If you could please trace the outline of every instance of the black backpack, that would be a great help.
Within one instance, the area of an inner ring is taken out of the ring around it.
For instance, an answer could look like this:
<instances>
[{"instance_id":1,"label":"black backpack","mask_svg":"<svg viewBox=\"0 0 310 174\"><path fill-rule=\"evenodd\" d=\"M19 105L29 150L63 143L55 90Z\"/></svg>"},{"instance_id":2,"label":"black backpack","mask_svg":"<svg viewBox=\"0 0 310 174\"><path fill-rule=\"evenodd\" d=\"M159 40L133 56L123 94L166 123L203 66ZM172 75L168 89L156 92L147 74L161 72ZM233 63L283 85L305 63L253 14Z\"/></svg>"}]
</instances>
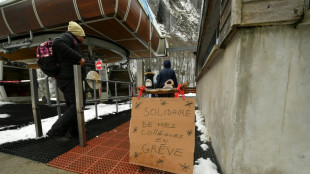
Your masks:
<instances>
[{"instance_id":1,"label":"black backpack","mask_svg":"<svg viewBox=\"0 0 310 174\"><path fill-rule=\"evenodd\" d=\"M38 65L45 74L50 77L56 77L59 71L60 63L57 58L53 56L53 49L52 51L53 41L51 40L41 43L37 48L36 53L37 59L37 63Z\"/></svg>"}]
</instances>

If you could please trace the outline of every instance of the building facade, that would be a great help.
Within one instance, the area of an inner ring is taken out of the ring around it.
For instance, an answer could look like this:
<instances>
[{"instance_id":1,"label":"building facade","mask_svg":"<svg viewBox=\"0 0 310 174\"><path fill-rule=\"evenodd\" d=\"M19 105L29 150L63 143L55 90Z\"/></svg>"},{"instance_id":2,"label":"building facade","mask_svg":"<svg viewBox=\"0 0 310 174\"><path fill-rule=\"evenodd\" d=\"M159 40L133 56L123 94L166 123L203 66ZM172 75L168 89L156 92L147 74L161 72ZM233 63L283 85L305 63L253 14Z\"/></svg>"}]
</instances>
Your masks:
<instances>
[{"instance_id":1,"label":"building facade","mask_svg":"<svg viewBox=\"0 0 310 174\"><path fill-rule=\"evenodd\" d=\"M205 117L206 124L211 134L213 146L224 173L229 174L290 174L294 173L303 174L309 173L308 163L310 156L310 116L310 51L309 47L310 37L310 19L309 0L267 0L263 1L255 0L205 0L201 24L196 66L197 100L198 106Z\"/></svg>"}]
</instances>

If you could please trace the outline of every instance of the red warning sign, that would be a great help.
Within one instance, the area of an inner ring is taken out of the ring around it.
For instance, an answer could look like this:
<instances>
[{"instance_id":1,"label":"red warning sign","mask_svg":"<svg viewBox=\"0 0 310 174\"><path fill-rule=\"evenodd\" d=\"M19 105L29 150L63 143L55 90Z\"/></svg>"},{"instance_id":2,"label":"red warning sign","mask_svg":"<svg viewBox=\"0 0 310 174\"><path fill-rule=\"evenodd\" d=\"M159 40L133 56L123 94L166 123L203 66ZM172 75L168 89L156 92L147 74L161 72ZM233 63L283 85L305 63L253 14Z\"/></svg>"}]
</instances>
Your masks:
<instances>
[{"instance_id":1,"label":"red warning sign","mask_svg":"<svg viewBox=\"0 0 310 174\"><path fill-rule=\"evenodd\" d=\"M95 64L96 70L102 70L103 68L102 61L96 61Z\"/></svg>"}]
</instances>

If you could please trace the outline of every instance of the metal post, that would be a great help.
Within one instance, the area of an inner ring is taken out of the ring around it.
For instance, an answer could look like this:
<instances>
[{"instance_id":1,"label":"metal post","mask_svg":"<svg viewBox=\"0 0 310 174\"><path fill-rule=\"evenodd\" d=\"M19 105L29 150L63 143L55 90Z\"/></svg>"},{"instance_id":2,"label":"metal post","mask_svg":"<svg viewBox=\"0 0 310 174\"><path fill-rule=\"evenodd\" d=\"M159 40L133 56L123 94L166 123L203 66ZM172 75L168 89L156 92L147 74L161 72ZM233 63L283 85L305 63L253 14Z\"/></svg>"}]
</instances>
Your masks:
<instances>
[{"instance_id":1,"label":"metal post","mask_svg":"<svg viewBox=\"0 0 310 174\"><path fill-rule=\"evenodd\" d=\"M118 107L117 94L117 82L115 82L115 93L116 107L116 113L118 113Z\"/></svg>"},{"instance_id":2,"label":"metal post","mask_svg":"<svg viewBox=\"0 0 310 174\"><path fill-rule=\"evenodd\" d=\"M135 82L133 82L132 85L132 93L133 95L131 96L136 96L136 86L137 86Z\"/></svg>"},{"instance_id":3,"label":"metal post","mask_svg":"<svg viewBox=\"0 0 310 174\"><path fill-rule=\"evenodd\" d=\"M46 90L46 97L48 106L51 106L50 96L49 85L48 81L49 77L48 76L45 78Z\"/></svg>"},{"instance_id":4,"label":"metal post","mask_svg":"<svg viewBox=\"0 0 310 174\"><path fill-rule=\"evenodd\" d=\"M2 101L7 99L7 95L3 85L0 85L0 100ZM3 61L0 61L0 80L3 80Z\"/></svg>"},{"instance_id":5,"label":"metal post","mask_svg":"<svg viewBox=\"0 0 310 174\"><path fill-rule=\"evenodd\" d=\"M32 108L33 114L35 126L36 133L36 137L40 137L43 135L42 128L40 112L40 109L37 104L38 104L38 87L37 78L36 69L31 69L31 68L29 69L30 81L31 92Z\"/></svg>"},{"instance_id":6,"label":"metal post","mask_svg":"<svg viewBox=\"0 0 310 174\"><path fill-rule=\"evenodd\" d=\"M150 28L149 35L149 69L151 69L151 48L152 50L151 45L151 35L152 35L151 31L152 33L151 28L152 28L151 21L151 14L149 14L149 24Z\"/></svg>"},{"instance_id":7,"label":"metal post","mask_svg":"<svg viewBox=\"0 0 310 174\"><path fill-rule=\"evenodd\" d=\"M131 95L131 83L128 83L128 87L129 91L128 90L129 94L128 92L128 97L132 96Z\"/></svg>"},{"instance_id":8,"label":"metal post","mask_svg":"<svg viewBox=\"0 0 310 174\"><path fill-rule=\"evenodd\" d=\"M96 83L97 82L93 81L93 87L94 93L95 107L96 119L98 119L97 106L97 102L96 89Z\"/></svg>"},{"instance_id":9,"label":"metal post","mask_svg":"<svg viewBox=\"0 0 310 174\"><path fill-rule=\"evenodd\" d=\"M81 70L81 66L79 65L74 65L74 79L75 87L76 105L77 114L78 126L79 135L80 145L81 147L85 147L86 145L86 140L85 123L84 119L83 102L83 94L82 83Z\"/></svg>"},{"instance_id":10,"label":"metal post","mask_svg":"<svg viewBox=\"0 0 310 174\"><path fill-rule=\"evenodd\" d=\"M140 61L137 61L137 86L139 87L144 85L144 63L141 59Z\"/></svg>"},{"instance_id":11,"label":"metal post","mask_svg":"<svg viewBox=\"0 0 310 174\"><path fill-rule=\"evenodd\" d=\"M131 83L128 83L129 87L129 105L131 109L131 100L132 96Z\"/></svg>"},{"instance_id":12,"label":"metal post","mask_svg":"<svg viewBox=\"0 0 310 174\"><path fill-rule=\"evenodd\" d=\"M55 80L55 85L56 99L57 107L58 117L62 116L61 115L61 109L59 97L59 93L57 85L57 80Z\"/></svg>"},{"instance_id":13,"label":"metal post","mask_svg":"<svg viewBox=\"0 0 310 174\"><path fill-rule=\"evenodd\" d=\"M111 96L109 94L109 82L107 80L106 85L106 87L107 97Z\"/></svg>"}]
</instances>

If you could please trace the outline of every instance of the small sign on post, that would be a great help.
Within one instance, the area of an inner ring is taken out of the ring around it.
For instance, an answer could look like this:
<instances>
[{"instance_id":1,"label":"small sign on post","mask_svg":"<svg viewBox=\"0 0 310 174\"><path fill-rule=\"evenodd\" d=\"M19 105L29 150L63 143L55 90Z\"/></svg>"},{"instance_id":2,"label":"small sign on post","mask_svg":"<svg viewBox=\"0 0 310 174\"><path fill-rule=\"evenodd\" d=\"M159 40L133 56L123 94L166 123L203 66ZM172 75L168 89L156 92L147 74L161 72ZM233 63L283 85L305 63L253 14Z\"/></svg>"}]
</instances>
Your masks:
<instances>
[{"instance_id":1,"label":"small sign on post","mask_svg":"<svg viewBox=\"0 0 310 174\"><path fill-rule=\"evenodd\" d=\"M101 60L95 62L95 66L96 70L102 70L103 69L103 65Z\"/></svg>"},{"instance_id":2,"label":"small sign on post","mask_svg":"<svg viewBox=\"0 0 310 174\"><path fill-rule=\"evenodd\" d=\"M130 163L138 165L145 166L162 170L182 174L193 174L193 168L195 136L195 98L187 98L184 100L180 98L142 98L132 97L132 111L129 134L130 138L130 155L129 159Z\"/></svg>"}]
</instances>

